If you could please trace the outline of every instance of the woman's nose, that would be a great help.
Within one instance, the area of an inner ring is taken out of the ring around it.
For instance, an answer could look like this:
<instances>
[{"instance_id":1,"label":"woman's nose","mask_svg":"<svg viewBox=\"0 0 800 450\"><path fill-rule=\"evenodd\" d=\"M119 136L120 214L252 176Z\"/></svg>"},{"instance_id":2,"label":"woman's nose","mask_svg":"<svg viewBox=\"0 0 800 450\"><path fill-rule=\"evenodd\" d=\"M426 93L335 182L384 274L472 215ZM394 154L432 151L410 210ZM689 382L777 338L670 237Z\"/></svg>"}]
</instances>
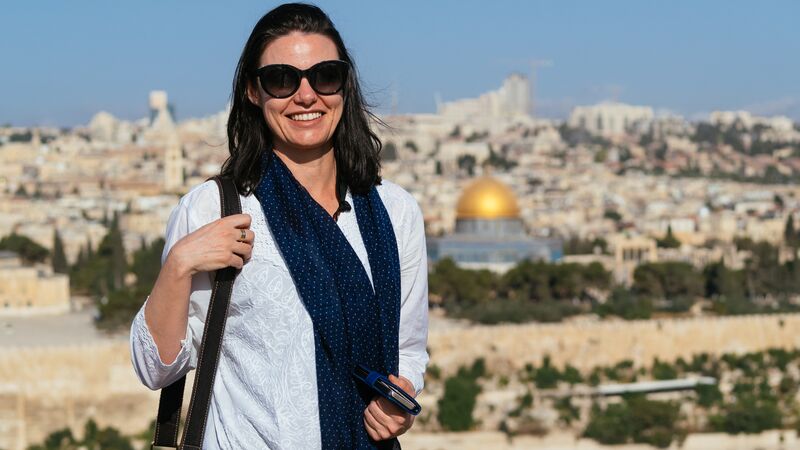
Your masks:
<instances>
[{"instance_id":1,"label":"woman's nose","mask_svg":"<svg viewBox=\"0 0 800 450\"><path fill-rule=\"evenodd\" d=\"M317 97L316 93L311 86L307 78L303 77L299 87L293 98L296 103L302 105L307 105L312 104L316 101Z\"/></svg>"}]
</instances>

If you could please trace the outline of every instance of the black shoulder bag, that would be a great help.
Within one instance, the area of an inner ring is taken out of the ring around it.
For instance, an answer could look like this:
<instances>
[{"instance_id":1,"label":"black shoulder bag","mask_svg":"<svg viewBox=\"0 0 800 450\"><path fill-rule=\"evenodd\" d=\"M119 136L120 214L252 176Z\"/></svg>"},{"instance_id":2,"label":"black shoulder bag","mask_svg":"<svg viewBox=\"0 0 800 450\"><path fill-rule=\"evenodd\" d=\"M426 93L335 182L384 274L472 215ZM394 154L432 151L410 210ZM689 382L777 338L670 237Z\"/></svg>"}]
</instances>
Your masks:
<instances>
[{"instance_id":1,"label":"black shoulder bag","mask_svg":"<svg viewBox=\"0 0 800 450\"><path fill-rule=\"evenodd\" d=\"M160 400L152 450L201 450L209 405L215 378L221 344L234 280L238 271L235 267L227 267L217 270L206 318L190 402L188 409L186 422L180 446L178 444L178 434L185 381L185 375L175 382L161 390ZM222 217L241 213L240 199L234 182L230 178L212 177L219 187Z\"/></svg>"}]
</instances>

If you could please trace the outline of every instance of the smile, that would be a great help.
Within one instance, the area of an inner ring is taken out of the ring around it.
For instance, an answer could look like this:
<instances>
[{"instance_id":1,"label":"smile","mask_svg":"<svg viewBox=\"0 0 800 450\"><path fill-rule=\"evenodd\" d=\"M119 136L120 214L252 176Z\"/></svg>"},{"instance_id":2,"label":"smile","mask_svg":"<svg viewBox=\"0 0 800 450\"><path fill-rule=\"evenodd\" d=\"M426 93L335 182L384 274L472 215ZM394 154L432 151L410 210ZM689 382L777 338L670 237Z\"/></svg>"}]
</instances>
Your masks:
<instances>
[{"instance_id":1,"label":"smile","mask_svg":"<svg viewBox=\"0 0 800 450\"><path fill-rule=\"evenodd\" d=\"M324 114L320 112L315 112L313 113L305 113L289 115L288 117L292 120L297 121L309 121L314 120L321 117Z\"/></svg>"}]
</instances>

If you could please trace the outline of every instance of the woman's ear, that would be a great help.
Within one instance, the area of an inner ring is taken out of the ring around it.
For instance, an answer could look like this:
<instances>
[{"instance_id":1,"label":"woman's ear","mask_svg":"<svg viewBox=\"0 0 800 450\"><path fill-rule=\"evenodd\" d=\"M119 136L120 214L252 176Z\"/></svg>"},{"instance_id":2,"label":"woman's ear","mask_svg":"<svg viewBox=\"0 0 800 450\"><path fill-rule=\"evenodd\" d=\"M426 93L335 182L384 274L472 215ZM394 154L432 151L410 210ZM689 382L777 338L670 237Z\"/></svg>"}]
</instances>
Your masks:
<instances>
[{"instance_id":1,"label":"woman's ear","mask_svg":"<svg viewBox=\"0 0 800 450\"><path fill-rule=\"evenodd\" d=\"M253 82L249 81L247 83L247 96L250 102L256 106L260 107L261 105L259 91L259 89Z\"/></svg>"}]
</instances>

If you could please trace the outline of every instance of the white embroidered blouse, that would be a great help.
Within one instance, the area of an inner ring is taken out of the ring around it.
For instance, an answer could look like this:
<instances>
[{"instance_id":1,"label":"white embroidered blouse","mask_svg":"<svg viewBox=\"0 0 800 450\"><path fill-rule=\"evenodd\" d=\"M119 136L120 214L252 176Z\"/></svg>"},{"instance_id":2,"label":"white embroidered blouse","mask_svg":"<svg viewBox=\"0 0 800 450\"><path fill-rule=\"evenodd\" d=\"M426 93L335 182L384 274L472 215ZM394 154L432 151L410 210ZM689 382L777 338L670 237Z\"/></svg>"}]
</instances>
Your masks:
<instances>
[{"instance_id":1,"label":"white embroidered blouse","mask_svg":"<svg viewBox=\"0 0 800 450\"><path fill-rule=\"evenodd\" d=\"M203 449L317 449L321 447L314 343L312 322L296 290L288 268L273 239L259 202L254 195L240 196L242 212L251 215L251 229L255 234L252 256L235 279L203 443ZM423 388L423 376L428 359L426 348L428 326L427 261L423 221L420 209L412 196L395 184L385 181L377 189L390 217L397 240L401 273L401 304L399 334L399 374L410 380L418 392ZM170 384L195 367L211 290L211 281L208 271L193 275L186 337L174 362L167 365L162 362L144 318L144 305L133 320L130 337L132 360L136 374L145 385L152 389L159 389ZM162 258L163 263L173 245L185 235L220 217L219 192L215 181L208 181L190 190L173 210L168 221ZM353 209L338 216L337 224L358 256L371 280L368 258ZM346 197L352 206L349 192Z\"/></svg>"}]
</instances>

